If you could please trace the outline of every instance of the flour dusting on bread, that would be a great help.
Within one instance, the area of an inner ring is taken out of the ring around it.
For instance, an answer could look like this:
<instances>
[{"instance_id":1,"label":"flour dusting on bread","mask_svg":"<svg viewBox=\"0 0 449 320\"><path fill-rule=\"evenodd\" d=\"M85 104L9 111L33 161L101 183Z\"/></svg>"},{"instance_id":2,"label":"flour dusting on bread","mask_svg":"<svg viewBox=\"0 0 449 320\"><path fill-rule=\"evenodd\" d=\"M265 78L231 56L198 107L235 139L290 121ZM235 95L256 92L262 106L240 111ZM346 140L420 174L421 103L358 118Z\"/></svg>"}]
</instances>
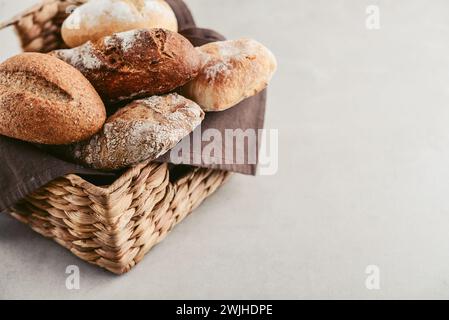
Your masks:
<instances>
[{"instance_id":1,"label":"flour dusting on bread","mask_svg":"<svg viewBox=\"0 0 449 320\"><path fill-rule=\"evenodd\" d=\"M217 75L221 75L225 76L230 74L232 66L230 65L229 60L227 61L217 61L206 66L204 70L206 77L207 80L213 81L216 79Z\"/></svg>"},{"instance_id":2,"label":"flour dusting on bread","mask_svg":"<svg viewBox=\"0 0 449 320\"><path fill-rule=\"evenodd\" d=\"M171 13L170 11L166 10L166 9L168 5L165 1L155 0L145 0L145 10L149 10L147 11L152 12L159 14L160 14L166 17L170 17Z\"/></svg>"},{"instance_id":3,"label":"flour dusting on bread","mask_svg":"<svg viewBox=\"0 0 449 320\"><path fill-rule=\"evenodd\" d=\"M133 47L141 33L135 30L131 31L130 31L117 34L118 39L122 40L121 41L121 49L125 52L126 52Z\"/></svg>"},{"instance_id":4,"label":"flour dusting on bread","mask_svg":"<svg viewBox=\"0 0 449 320\"><path fill-rule=\"evenodd\" d=\"M134 101L118 111L107 120L102 131L87 141L68 147L65 153L78 162L97 169L118 169L147 160L153 160L164 154L174 147L180 141L194 130L204 120L204 113L196 103L177 94L169 94L162 96L153 96L149 98Z\"/></svg>"},{"instance_id":5,"label":"flour dusting on bread","mask_svg":"<svg viewBox=\"0 0 449 320\"><path fill-rule=\"evenodd\" d=\"M107 47L115 47L119 46L122 51L126 52L133 48L135 44L142 36L143 30L130 30L132 31L128 31L120 33L115 34L111 36L105 37L103 40L104 45Z\"/></svg>"},{"instance_id":6,"label":"flour dusting on bread","mask_svg":"<svg viewBox=\"0 0 449 320\"><path fill-rule=\"evenodd\" d=\"M243 100L256 94L265 89L272 77L277 67L277 63L275 58L271 51L256 41L251 39L242 39L230 41L222 41L210 43L196 49L200 54L202 67L197 78L184 86L181 90L182 93L199 104L206 111L222 111L234 106Z\"/></svg>"},{"instance_id":7,"label":"flour dusting on bread","mask_svg":"<svg viewBox=\"0 0 449 320\"><path fill-rule=\"evenodd\" d=\"M178 31L178 23L175 14L169 4L163 0L91 0L77 7L67 18L62 25L61 34L64 41L69 47L77 47L89 41L95 41L115 33L144 28L146 29L161 28L176 32Z\"/></svg>"},{"instance_id":8,"label":"flour dusting on bread","mask_svg":"<svg viewBox=\"0 0 449 320\"><path fill-rule=\"evenodd\" d=\"M199 54L192 44L184 37L178 33L159 28L140 29L113 34L93 42L89 42L77 48L53 51L51 54L70 64L79 70L93 85L105 102L112 103L168 93L185 84L196 77L201 67L201 60Z\"/></svg>"},{"instance_id":9,"label":"flour dusting on bread","mask_svg":"<svg viewBox=\"0 0 449 320\"><path fill-rule=\"evenodd\" d=\"M64 23L64 27L70 29L78 29L80 25L81 20L86 27L94 27L104 16L108 16L117 21L129 21L135 18L136 9L124 1L116 0L93 0L95 1L90 1L88 6L81 6L74 10Z\"/></svg>"},{"instance_id":10,"label":"flour dusting on bread","mask_svg":"<svg viewBox=\"0 0 449 320\"><path fill-rule=\"evenodd\" d=\"M205 74L207 80L214 81L219 75L223 77L231 74L234 64L243 63L241 61L254 59L260 51L262 46L254 40L246 39L235 41L224 41L212 43L216 47L200 48L203 60L203 71Z\"/></svg>"},{"instance_id":11,"label":"flour dusting on bread","mask_svg":"<svg viewBox=\"0 0 449 320\"><path fill-rule=\"evenodd\" d=\"M68 63L76 68L80 70L90 70L99 69L102 65L101 60L96 56L94 47L92 43L88 42L82 46L69 50L59 50L54 53L55 56Z\"/></svg>"}]
</instances>

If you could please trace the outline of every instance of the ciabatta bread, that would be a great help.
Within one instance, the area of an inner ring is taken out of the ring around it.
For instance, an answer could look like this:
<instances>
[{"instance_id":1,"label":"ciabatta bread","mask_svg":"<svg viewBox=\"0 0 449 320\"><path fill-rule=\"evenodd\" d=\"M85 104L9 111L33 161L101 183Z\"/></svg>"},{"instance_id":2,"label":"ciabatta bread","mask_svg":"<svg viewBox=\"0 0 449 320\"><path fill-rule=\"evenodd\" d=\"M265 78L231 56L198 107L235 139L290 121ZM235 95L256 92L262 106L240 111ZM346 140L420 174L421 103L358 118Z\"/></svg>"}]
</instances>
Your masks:
<instances>
[{"instance_id":1,"label":"ciabatta bread","mask_svg":"<svg viewBox=\"0 0 449 320\"><path fill-rule=\"evenodd\" d=\"M140 29L116 34L99 40L95 42L89 42L77 48L53 51L51 54L70 64L83 73L96 89L105 102L116 102L155 95L168 93L181 86L196 77L201 66L199 54L187 39L176 33L162 29Z\"/></svg>"},{"instance_id":2,"label":"ciabatta bread","mask_svg":"<svg viewBox=\"0 0 449 320\"><path fill-rule=\"evenodd\" d=\"M275 57L266 47L254 40L248 39L243 39L234 41L223 41L210 43L196 49L200 54L202 62L202 66L197 78L186 85L181 90L182 94L198 103L202 107L204 111L222 111L234 106L243 100L256 94L266 88L277 68L277 63Z\"/></svg>"},{"instance_id":3,"label":"ciabatta bread","mask_svg":"<svg viewBox=\"0 0 449 320\"><path fill-rule=\"evenodd\" d=\"M136 29L140 29L163 28L175 32L179 29L175 14L169 5L164 0L92 0L76 8L64 22L62 26L61 34L66 44L70 47L77 47L89 41L94 41L113 34Z\"/></svg>"},{"instance_id":4,"label":"ciabatta bread","mask_svg":"<svg viewBox=\"0 0 449 320\"><path fill-rule=\"evenodd\" d=\"M25 53L10 58L0 65L0 134L25 141L43 144L67 144L87 139L99 131L102 127L106 118L106 110L99 96L86 78L77 70L68 64L48 55L33 53Z\"/></svg>"},{"instance_id":5,"label":"ciabatta bread","mask_svg":"<svg viewBox=\"0 0 449 320\"><path fill-rule=\"evenodd\" d=\"M96 135L87 141L57 149L58 152L71 160L92 168L107 170L121 169L146 160L154 160L176 146L176 144L193 131L204 120L204 113L197 104L177 94L170 94L163 96L154 96L146 99L134 101L108 118L102 130Z\"/></svg>"}]
</instances>

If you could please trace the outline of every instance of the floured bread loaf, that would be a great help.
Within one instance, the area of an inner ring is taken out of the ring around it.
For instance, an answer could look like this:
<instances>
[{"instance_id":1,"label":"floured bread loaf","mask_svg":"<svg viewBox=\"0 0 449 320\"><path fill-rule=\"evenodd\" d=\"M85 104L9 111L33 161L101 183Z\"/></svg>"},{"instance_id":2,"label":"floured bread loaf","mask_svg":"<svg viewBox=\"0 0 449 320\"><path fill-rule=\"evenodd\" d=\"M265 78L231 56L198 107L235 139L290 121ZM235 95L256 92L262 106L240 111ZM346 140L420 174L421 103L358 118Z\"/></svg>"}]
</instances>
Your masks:
<instances>
[{"instance_id":1,"label":"floured bread loaf","mask_svg":"<svg viewBox=\"0 0 449 320\"><path fill-rule=\"evenodd\" d=\"M202 62L202 66L197 78L186 85L180 90L182 94L198 103L202 107L204 111L222 111L234 106L243 100L252 96L265 89L276 70L277 64L275 57L266 47L254 40L246 39L241 40L216 42L210 43L196 49L200 54Z\"/></svg>"},{"instance_id":2,"label":"floured bread loaf","mask_svg":"<svg viewBox=\"0 0 449 320\"><path fill-rule=\"evenodd\" d=\"M71 66L51 56L37 53L23 53L7 60L0 65L0 134L25 141L43 144L68 144L84 140L91 137L101 129L106 119L106 112L105 107L99 96L87 79L77 70Z\"/></svg>"},{"instance_id":3,"label":"floured bread loaf","mask_svg":"<svg viewBox=\"0 0 449 320\"><path fill-rule=\"evenodd\" d=\"M69 158L79 163L92 168L108 170L120 169L147 160L154 160L176 146L176 144L193 131L204 120L204 113L197 104L177 94L170 94L163 96L155 96L145 99L135 101L121 109L107 120L102 130L89 140L74 145L62 147L59 151Z\"/></svg>"},{"instance_id":4,"label":"floured bread loaf","mask_svg":"<svg viewBox=\"0 0 449 320\"><path fill-rule=\"evenodd\" d=\"M94 41L112 34L142 28L148 29L155 28L163 28L175 32L179 29L175 14L169 5L164 0L94 0L86 3L75 9L69 17L64 21L61 32L65 43L70 47L76 47L90 41Z\"/></svg>"},{"instance_id":5,"label":"floured bread loaf","mask_svg":"<svg viewBox=\"0 0 449 320\"><path fill-rule=\"evenodd\" d=\"M197 75L201 65L199 54L188 40L177 33L162 29L141 29L116 34L101 39L95 42L89 42L77 48L53 51L51 54L70 64L82 72L93 85L105 102L115 102L168 93L190 81Z\"/></svg>"}]
</instances>

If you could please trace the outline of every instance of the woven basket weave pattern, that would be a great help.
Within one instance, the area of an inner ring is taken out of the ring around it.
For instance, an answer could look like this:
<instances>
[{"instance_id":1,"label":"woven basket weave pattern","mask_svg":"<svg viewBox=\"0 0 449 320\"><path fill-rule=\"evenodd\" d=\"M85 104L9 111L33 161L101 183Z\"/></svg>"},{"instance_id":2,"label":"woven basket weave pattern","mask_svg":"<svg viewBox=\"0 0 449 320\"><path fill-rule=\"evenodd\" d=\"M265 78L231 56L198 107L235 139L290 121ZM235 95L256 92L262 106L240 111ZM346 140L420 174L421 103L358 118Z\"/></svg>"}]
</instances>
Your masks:
<instances>
[{"instance_id":1,"label":"woven basket weave pattern","mask_svg":"<svg viewBox=\"0 0 449 320\"><path fill-rule=\"evenodd\" d=\"M54 240L85 261L97 265L117 274L123 274L136 265L153 246L163 240L173 227L181 221L224 183L230 173L208 169L193 169L175 182L170 182L170 171L167 164L142 163L129 170L110 186L102 187L93 185L77 175L69 175L51 182L24 199L11 210L11 215L30 226L35 231ZM10 25L14 25L22 43L23 51L45 52L64 47L60 34L60 27L70 10L70 6L78 5L87 1L46 0L23 14L3 24L0 28Z\"/></svg>"}]
</instances>

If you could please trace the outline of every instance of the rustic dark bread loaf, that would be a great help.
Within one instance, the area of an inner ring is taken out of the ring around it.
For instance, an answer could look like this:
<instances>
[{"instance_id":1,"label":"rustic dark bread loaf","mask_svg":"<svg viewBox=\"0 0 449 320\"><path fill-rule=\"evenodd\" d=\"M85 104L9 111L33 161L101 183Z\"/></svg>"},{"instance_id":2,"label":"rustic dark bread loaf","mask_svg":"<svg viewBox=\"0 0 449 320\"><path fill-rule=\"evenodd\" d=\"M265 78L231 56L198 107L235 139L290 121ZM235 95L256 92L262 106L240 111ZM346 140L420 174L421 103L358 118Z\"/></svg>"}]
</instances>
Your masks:
<instances>
[{"instance_id":1,"label":"rustic dark bread loaf","mask_svg":"<svg viewBox=\"0 0 449 320\"><path fill-rule=\"evenodd\" d=\"M167 93L183 85L196 77L200 68L200 59L199 54L188 40L177 33L162 29L141 29L116 34L101 39L95 42L89 42L77 48L55 51L51 54L75 67L85 75L97 90L105 102L116 102Z\"/></svg>"},{"instance_id":2,"label":"rustic dark bread loaf","mask_svg":"<svg viewBox=\"0 0 449 320\"><path fill-rule=\"evenodd\" d=\"M204 113L197 104L177 94L170 94L163 96L156 96L132 102L108 118L102 130L87 141L53 150L69 159L86 166L96 169L111 170L120 169L147 160L154 160L176 146L176 144L193 131L204 120Z\"/></svg>"},{"instance_id":3,"label":"rustic dark bread loaf","mask_svg":"<svg viewBox=\"0 0 449 320\"><path fill-rule=\"evenodd\" d=\"M0 65L0 134L25 141L43 144L67 144L85 140L99 131L106 120L106 112L105 107L98 94L86 78L77 70L71 66L51 56L35 53L25 53L10 58Z\"/></svg>"}]
</instances>

